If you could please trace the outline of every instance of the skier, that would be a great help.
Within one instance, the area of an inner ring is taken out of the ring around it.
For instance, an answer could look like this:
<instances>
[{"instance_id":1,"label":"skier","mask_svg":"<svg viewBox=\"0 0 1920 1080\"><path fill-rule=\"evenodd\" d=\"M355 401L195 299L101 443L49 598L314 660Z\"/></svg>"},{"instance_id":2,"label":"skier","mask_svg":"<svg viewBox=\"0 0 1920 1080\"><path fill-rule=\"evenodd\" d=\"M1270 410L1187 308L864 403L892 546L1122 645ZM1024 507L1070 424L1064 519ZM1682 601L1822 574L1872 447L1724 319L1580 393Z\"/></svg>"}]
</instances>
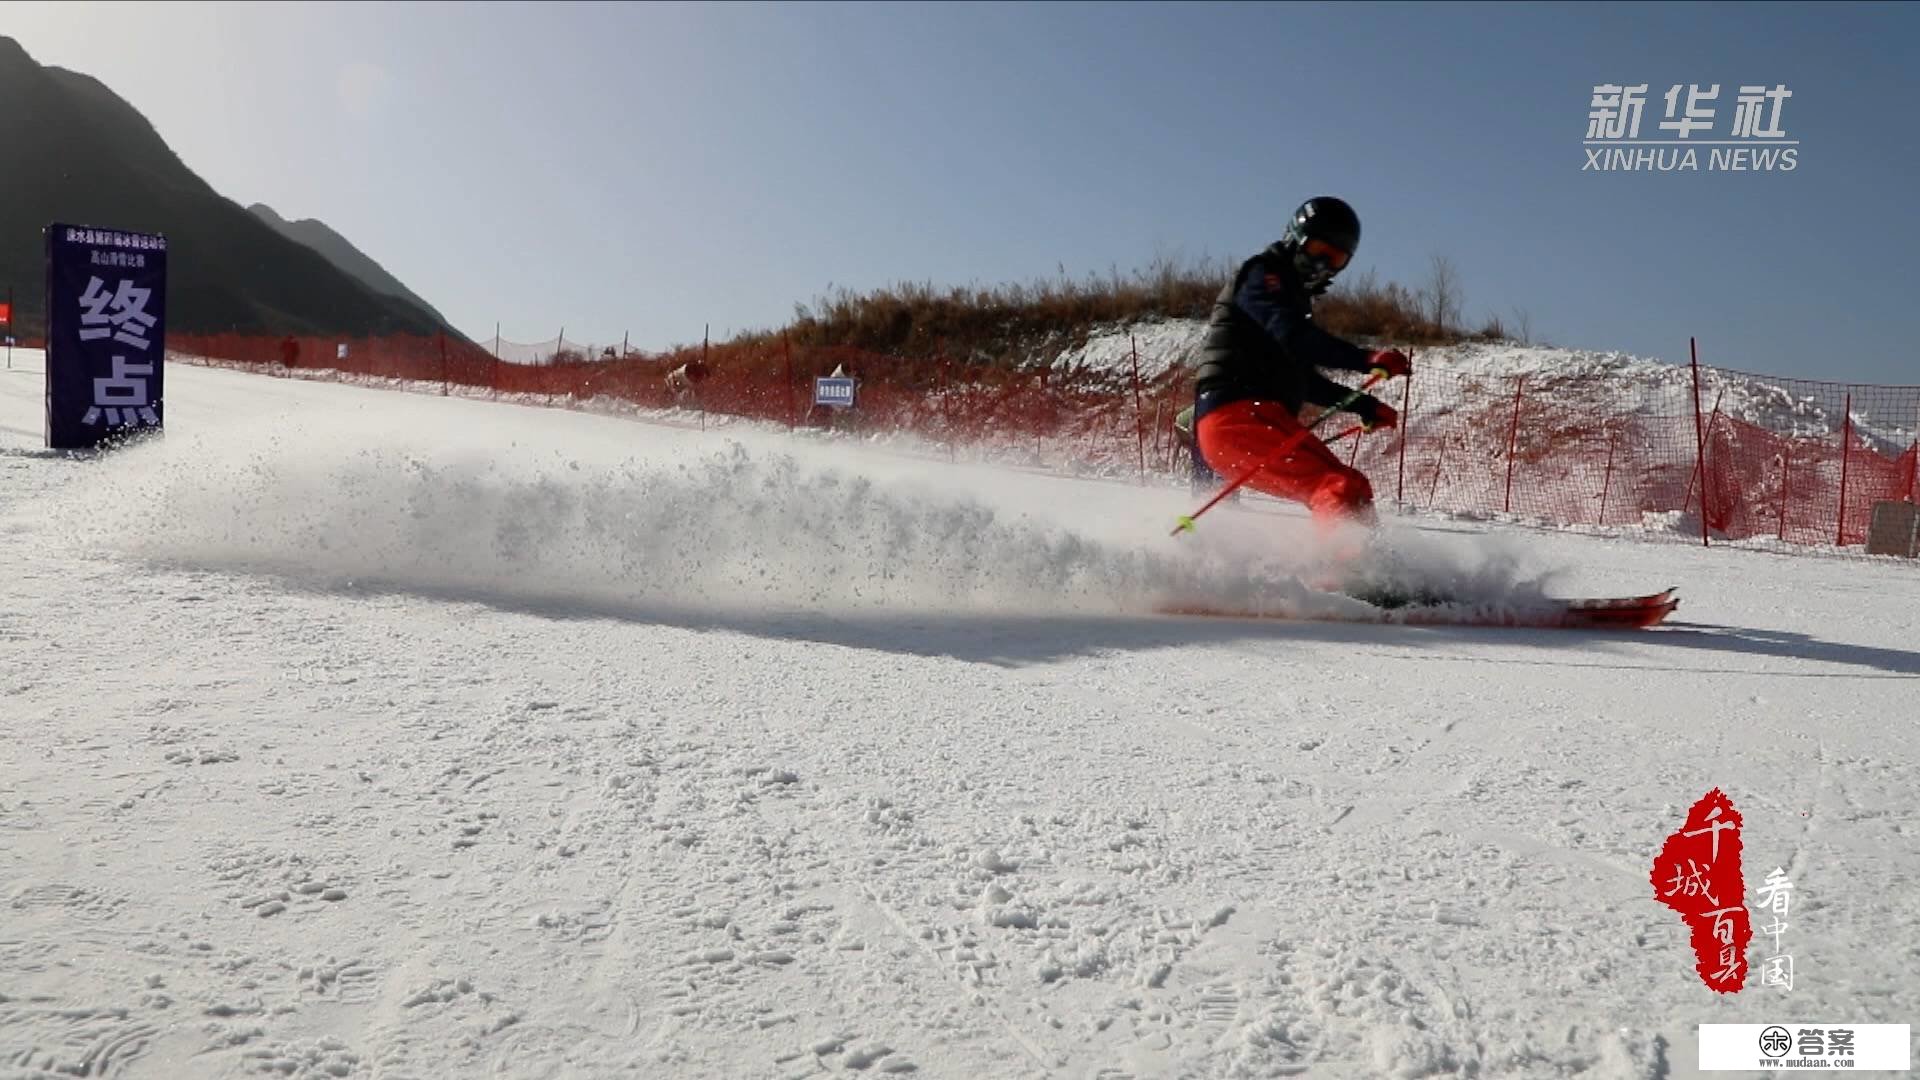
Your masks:
<instances>
[{"instance_id":1,"label":"skier","mask_svg":"<svg viewBox=\"0 0 1920 1080\"><path fill-rule=\"evenodd\" d=\"M1312 302L1350 262L1361 234L1357 214L1341 199L1323 196L1307 200L1296 210L1282 239L1243 263L1214 303L1197 378L1190 432L1199 452L1195 465L1232 478L1257 468L1247 487L1309 506L1317 522L1329 527L1345 522L1377 523L1370 484L1363 474L1344 465L1324 443L1303 431L1298 414L1305 403L1333 407L1352 392L1318 372L1318 367L1409 376L1410 360L1397 350L1367 351L1324 331L1312 321ZM1397 426L1396 410L1364 393L1344 406L1370 430Z\"/></svg>"}]
</instances>

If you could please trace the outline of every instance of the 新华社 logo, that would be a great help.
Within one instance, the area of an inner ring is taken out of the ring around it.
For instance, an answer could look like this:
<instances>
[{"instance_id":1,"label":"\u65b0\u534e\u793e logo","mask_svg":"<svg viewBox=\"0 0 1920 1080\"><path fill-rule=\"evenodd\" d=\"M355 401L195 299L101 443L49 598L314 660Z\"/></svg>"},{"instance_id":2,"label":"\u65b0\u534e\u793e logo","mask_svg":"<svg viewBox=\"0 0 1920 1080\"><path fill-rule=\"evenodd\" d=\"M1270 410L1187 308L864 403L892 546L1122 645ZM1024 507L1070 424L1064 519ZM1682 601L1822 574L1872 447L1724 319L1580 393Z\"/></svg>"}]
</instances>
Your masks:
<instances>
[{"instance_id":1,"label":"\u65b0\u534e\u793e logo","mask_svg":"<svg viewBox=\"0 0 1920 1080\"><path fill-rule=\"evenodd\" d=\"M1672 171L1791 172L1797 167L1799 140L1790 138L1782 123L1783 105L1794 94L1784 85L1738 85L1729 122L1720 129L1722 84L1674 84L1657 99L1664 103L1664 118L1642 138L1642 125L1651 84L1595 84L1589 106L1582 171L1621 172Z\"/></svg>"}]
</instances>

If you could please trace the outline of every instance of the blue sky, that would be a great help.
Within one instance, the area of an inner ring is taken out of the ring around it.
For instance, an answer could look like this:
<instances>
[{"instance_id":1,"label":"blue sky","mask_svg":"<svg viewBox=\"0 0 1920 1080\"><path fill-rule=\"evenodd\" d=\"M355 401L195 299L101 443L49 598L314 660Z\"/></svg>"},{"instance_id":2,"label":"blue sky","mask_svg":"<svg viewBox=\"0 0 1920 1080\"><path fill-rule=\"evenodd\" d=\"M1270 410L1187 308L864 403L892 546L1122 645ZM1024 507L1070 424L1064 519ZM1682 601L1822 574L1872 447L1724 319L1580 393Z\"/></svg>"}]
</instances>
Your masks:
<instances>
[{"instance_id":1,"label":"blue sky","mask_svg":"<svg viewBox=\"0 0 1920 1080\"><path fill-rule=\"evenodd\" d=\"M1245 257L1275 238L1302 197L1337 193L1356 205L1366 229L1354 269L1417 285L1438 253L1459 267L1470 319L1526 311L1536 338L1682 361L1691 334L1709 362L1776 374L1920 384L1908 290L1920 237L1914 109L1920 78L1895 42L1920 40L1920 10L1910 6L1776 5L849 5L119 5L0 3L0 25L40 61L91 73L139 107L189 164L226 196L329 222L469 332L531 341L555 335L656 347L776 325L832 285L860 289L906 280L975 285L1141 267L1158 256ZM1642 137L1657 137L1668 85L1721 83L1714 137L1726 136L1738 84L1787 85L1780 125L1801 144L1795 171L1738 173L1700 172L1584 173L1582 145L1594 85L1650 83Z\"/></svg>"}]
</instances>

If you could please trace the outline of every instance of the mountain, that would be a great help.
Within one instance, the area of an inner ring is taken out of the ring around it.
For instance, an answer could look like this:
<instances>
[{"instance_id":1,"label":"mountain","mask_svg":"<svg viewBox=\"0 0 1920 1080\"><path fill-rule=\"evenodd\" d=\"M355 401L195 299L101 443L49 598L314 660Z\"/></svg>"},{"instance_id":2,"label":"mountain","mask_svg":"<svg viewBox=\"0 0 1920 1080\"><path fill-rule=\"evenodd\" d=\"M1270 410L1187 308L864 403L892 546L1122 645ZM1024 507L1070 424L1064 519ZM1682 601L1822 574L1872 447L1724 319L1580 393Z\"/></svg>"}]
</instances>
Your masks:
<instances>
[{"instance_id":1,"label":"mountain","mask_svg":"<svg viewBox=\"0 0 1920 1080\"><path fill-rule=\"evenodd\" d=\"M445 324L446 320L427 302L409 289L382 266L325 223L316 219L286 220L267 204L257 203L248 207L249 211L282 235L318 252L336 267L379 294L404 300L427 312L438 322Z\"/></svg>"},{"instance_id":2,"label":"mountain","mask_svg":"<svg viewBox=\"0 0 1920 1080\"><path fill-rule=\"evenodd\" d=\"M44 324L44 227L54 221L165 234L169 239L169 326L178 331L373 335L399 332L434 333L444 325L436 313L409 297L383 294L218 193L184 164L140 113L95 78L35 62L17 41L0 35L0 145L6 156L4 185L0 185L0 287L12 285L21 332L35 334Z\"/></svg>"}]
</instances>

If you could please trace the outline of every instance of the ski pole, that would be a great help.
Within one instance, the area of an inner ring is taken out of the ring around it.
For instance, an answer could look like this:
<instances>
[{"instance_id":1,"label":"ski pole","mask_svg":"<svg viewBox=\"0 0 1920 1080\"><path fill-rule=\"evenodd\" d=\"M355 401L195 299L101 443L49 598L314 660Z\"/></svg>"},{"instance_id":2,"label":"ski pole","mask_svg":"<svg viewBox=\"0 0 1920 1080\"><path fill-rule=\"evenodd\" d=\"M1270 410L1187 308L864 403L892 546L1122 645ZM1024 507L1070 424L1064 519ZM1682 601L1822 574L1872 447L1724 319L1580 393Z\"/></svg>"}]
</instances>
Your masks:
<instances>
[{"instance_id":1,"label":"ski pole","mask_svg":"<svg viewBox=\"0 0 1920 1080\"><path fill-rule=\"evenodd\" d=\"M1364 424L1358 424L1342 431L1324 440L1323 445L1331 445L1349 437L1362 434L1369 430Z\"/></svg>"},{"instance_id":2,"label":"ski pole","mask_svg":"<svg viewBox=\"0 0 1920 1080\"><path fill-rule=\"evenodd\" d=\"M1299 443L1305 439L1329 417L1355 402L1374 386L1388 377L1388 373L1383 369L1376 368L1358 388L1335 404L1297 433L1278 451L1264 460L1247 469L1192 514L1179 517L1176 526L1170 535L1177 537L1183 532L1194 532L1197 519L1249 481L1257 473L1289 455ZM1362 425L1336 436L1336 440L1354 432L1364 430Z\"/></svg>"}]
</instances>

